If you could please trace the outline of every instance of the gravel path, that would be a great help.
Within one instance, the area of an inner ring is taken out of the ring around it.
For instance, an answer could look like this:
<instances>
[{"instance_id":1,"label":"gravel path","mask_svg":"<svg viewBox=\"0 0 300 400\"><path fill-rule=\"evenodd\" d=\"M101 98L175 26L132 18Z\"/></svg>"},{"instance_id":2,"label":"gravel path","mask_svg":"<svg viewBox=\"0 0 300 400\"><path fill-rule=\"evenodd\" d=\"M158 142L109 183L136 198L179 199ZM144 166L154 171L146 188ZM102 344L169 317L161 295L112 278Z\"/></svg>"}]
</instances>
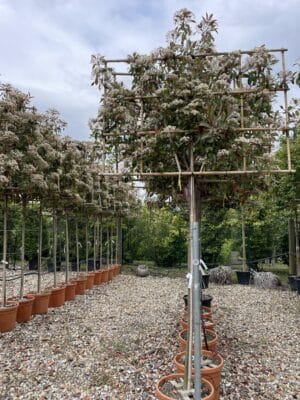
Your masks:
<instances>
[{"instance_id":1,"label":"gravel path","mask_svg":"<svg viewBox=\"0 0 300 400\"><path fill-rule=\"evenodd\" d=\"M130 275L120 275L108 284L98 286L60 308L52 309L45 316L35 316L28 324L18 324L13 332L0 335L0 399L60 400L64 399L127 400L154 399L153 390L159 377L175 370L171 359L179 352L178 323L183 304L182 298L186 288L184 280L177 278L140 278ZM225 360L222 384L223 400L285 400L300 399L299 321L300 307L300 297L288 291L263 290L235 285L222 287L212 285L205 291L214 296L213 309L220 341L219 349ZM30 287L35 277L28 277L26 285ZM49 285L50 279L47 275L43 278L45 286ZM9 296L14 284L10 283Z\"/></svg>"}]
</instances>

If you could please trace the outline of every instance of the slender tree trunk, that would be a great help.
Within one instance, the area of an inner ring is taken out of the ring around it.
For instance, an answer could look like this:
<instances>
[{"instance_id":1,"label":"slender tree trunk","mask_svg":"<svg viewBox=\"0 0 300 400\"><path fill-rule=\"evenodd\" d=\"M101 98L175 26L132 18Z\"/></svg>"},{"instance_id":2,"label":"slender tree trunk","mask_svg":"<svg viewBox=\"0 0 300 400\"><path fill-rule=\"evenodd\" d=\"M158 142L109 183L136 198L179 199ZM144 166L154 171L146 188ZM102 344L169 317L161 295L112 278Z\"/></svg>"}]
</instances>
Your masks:
<instances>
[{"instance_id":1,"label":"slender tree trunk","mask_svg":"<svg viewBox=\"0 0 300 400\"><path fill-rule=\"evenodd\" d=\"M293 275L297 275L296 255L296 249L295 230L295 222L293 218L290 218L288 222L289 238L289 264L290 274Z\"/></svg>"},{"instance_id":2,"label":"slender tree trunk","mask_svg":"<svg viewBox=\"0 0 300 400\"><path fill-rule=\"evenodd\" d=\"M69 232L68 215L66 211L65 214L65 236L66 244L65 242L66 248L66 261L65 278L65 282L68 283L69 279Z\"/></svg>"},{"instance_id":3,"label":"slender tree trunk","mask_svg":"<svg viewBox=\"0 0 300 400\"><path fill-rule=\"evenodd\" d=\"M54 287L58 286L57 285L57 215L56 210L57 209L53 208L53 250L53 260L54 278Z\"/></svg>"},{"instance_id":4,"label":"slender tree trunk","mask_svg":"<svg viewBox=\"0 0 300 400\"><path fill-rule=\"evenodd\" d=\"M296 208L295 213L295 243L296 261L296 272L297 276L300 276L300 251L299 244L298 223L298 213Z\"/></svg>"},{"instance_id":5,"label":"slender tree trunk","mask_svg":"<svg viewBox=\"0 0 300 400\"><path fill-rule=\"evenodd\" d=\"M79 239L78 222L76 218L75 228L76 242L76 266L77 274L79 274L80 266L80 262L79 245Z\"/></svg>"},{"instance_id":6,"label":"slender tree trunk","mask_svg":"<svg viewBox=\"0 0 300 400\"><path fill-rule=\"evenodd\" d=\"M118 264L122 264L122 218L118 216L117 218L116 237L117 237L116 242L116 263Z\"/></svg>"},{"instance_id":7,"label":"slender tree trunk","mask_svg":"<svg viewBox=\"0 0 300 400\"><path fill-rule=\"evenodd\" d=\"M94 235L93 246L94 244L93 253L93 265L94 273L96 270L96 266L97 248L98 243L97 232L98 229L97 226L99 222L97 217L96 223L94 225Z\"/></svg>"},{"instance_id":8,"label":"slender tree trunk","mask_svg":"<svg viewBox=\"0 0 300 400\"><path fill-rule=\"evenodd\" d=\"M100 244L100 269L102 268L102 264L103 250L103 236L102 221L102 217L100 220L100 234L99 232L100 238L99 240Z\"/></svg>"},{"instance_id":9,"label":"slender tree trunk","mask_svg":"<svg viewBox=\"0 0 300 400\"><path fill-rule=\"evenodd\" d=\"M113 248L113 226L111 226L110 236L111 240L110 239L111 249L111 253L110 251L111 259L111 264L112 266L114 262L113 261L113 257L114 253Z\"/></svg>"},{"instance_id":10,"label":"slender tree trunk","mask_svg":"<svg viewBox=\"0 0 300 400\"><path fill-rule=\"evenodd\" d=\"M42 204L41 200L40 202L39 217L39 221L38 240L38 275L37 290L39 294L41 291L41 286L42 266L42 245L43 223Z\"/></svg>"},{"instance_id":11,"label":"slender tree trunk","mask_svg":"<svg viewBox=\"0 0 300 400\"><path fill-rule=\"evenodd\" d=\"M21 272L20 293L20 299L22 299L24 294L24 284L25 264L25 244L26 224L26 216L27 204L27 200L25 196L23 196L22 199L22 216L21 237Z\"/></svg>"},{"instance_id":12,"label":"slender tree trunk","mask_svg":"<svg viewBox=\"0 0 300 400\"><path fill-rule=\"evenodd\" d=\"M88 267L89 251L89 231L88 226L89 220L88 217L86 223L85 228L86 250L86 273L88 273Z\"/></svg>"},{"instance_id":13,"label":"slender tree trunk","mask_svg":"<svg viewBox=\"0 0 300 400\"><path fill-rule=\"evenodd\" d=\"M247 271L247 267L246 250L246 242L245 227L244 208L241 204L241 220L242 238L242 258L243 262L242 269L243 271Z\"/></svg>"},{"instance_id":14,"label":"slender tree trunk","mask_svg":"<svg viewBox=\"0 0 300 400\"><path fill-rule=\"evenodd\" d=\"M8 199L6 194L4 197L3 219L3 249L2 266L3 270L2 271L2 294L3 298L2 299L3 307L7 306L6 305L6 275L7 255L7 229L8 209Z\"/></svg>"},{"instance_id":15,"label":"slender tree trunk","mask_svg":"<svg viewBox=\"0 0 300 400\"><path fill-rule=\"evenodd\" d=\"M107 252L106 256L107 260L106 259L107 263L107 267L109 266L110 256L110 243L109 239L110 241L109 234L109 227L107 227L107 250L106 248Z\"/></svg>"}]
</instances>

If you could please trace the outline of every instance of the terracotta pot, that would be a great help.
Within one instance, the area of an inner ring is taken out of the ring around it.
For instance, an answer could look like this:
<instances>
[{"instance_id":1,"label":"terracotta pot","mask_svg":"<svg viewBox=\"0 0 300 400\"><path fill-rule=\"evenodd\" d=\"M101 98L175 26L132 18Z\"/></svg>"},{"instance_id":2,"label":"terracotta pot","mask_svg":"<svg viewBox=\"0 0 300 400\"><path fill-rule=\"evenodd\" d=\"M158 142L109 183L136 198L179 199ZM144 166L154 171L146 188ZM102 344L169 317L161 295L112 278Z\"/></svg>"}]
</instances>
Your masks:
<instances>
[{"instance_id":1,"label":"terracotta pot","mask_svg":"<svg viewBox=\"0 0 300 400\"><path fill-rule=\"evenodd\" d=\"M96 270L98 271L95 271L94 284L94 285L98 285L101 284L102 272L100 270Z\"/></svg>"},{"instance_id":2,"label":"terracotta pot","mask_svg":"<svg viewBox=\"0 0 300 400\"><path fill-rule=\"evenodd\" d=\"M29 294L33 294L35 297L33 305L32 312L33 315L38 314L44 314L48 312L49 301L51 293L50 291L46 291L48 292L36 293L31 293Z\"/></svg>"},{"instance_id":3,"label":"terracotta pot","mask_svg":"<svg viewBox=\"0 0 300 400\"><path fill-rule=\"evenodd\" d=\"M17 313L16 322L21 323L27 322L31 319L32 315L32 312L35 296L31 294L27 294L26 296L25 294L21 300L19 300L19 305Z\"/></svg>"},{"instance_id":4,"label":"terracotta pot","mask_svg":"<svg viewBox=\"0 0 300 400\"><path fill-rule=\"evenodd\" d=\"M76 296L77 295L83 295L85 293L86 287L87 277L83 276L85 277L79 277L71 280L71 282L75 282L77 283L75 291Z\"/></svg>"},{"instance_id":5,"label":"terracotta pot","mask_svg":"<svg viewBox=\"0 0 300 400\"><path fill-rule=\"evenodd\" d=\"M52 287L51 294L49 301L49 307L59 307L65 304L65 292L66 286L64 285L60 285L59 287L53 288Z\"/></svg>"},{"instance_id":6,"label":"terracotta pot","mask_svg":"<svg viewBox=\"0 0 300 400\"><path fill-rule=\"evenodd\" d=\"M117 271L117 275L121 273L121 264L116 264Z\"/></svg>"},{"instance_id":7,"label":"terracotta pot","mask_svg":"<svg viewBox=\"0 0 300 400\"><path fill-rule=\"evenodd\" d=\"M113 277L113 270L111 266L108 270L108 281L111 281Z\"/></svg>"},{"instance_id":8,"label":"terracotta pot","mask_svg":"<svg viewBox=\"0 0 300 400\"><path fill-rule=\"evenodd\" d=\"M217 335L214 331L206 330L205 329L205 333L211 337L209 340L209 337L207 342L208 348L208 350L213 352L215 353L218 340L218 336ZM180 332L179 336L181 347L181 351L185 351L186 349L186 345L187 341L186 338L187 334L187 330L184 330ZM203 350L207 350L205 341L203 337L202 344L202 348Z\"/></svg>"},{"instance_id":9,"label":"terracotta pot","mask_svg":"<svg viewBox=\"0 0 300 400\"><path fill-rule=\"evenodd\" d=\"M204 325L205 329L206 329L210 330L215 331L215 324L214 322L211 318L203 317L204 321ZM188 325L187 321L183 316L179 321L179 323L181 327L183 330L188 329Z\"/></svg>"},{"instance_id":10,"label":"terracotta pot","mask_svg":"<svg viewBox=\"0 0 300 400\"><path fill-rule=\"evenodd\" d=\"M161 378L158 382L156 386L155 395L159 400L174 400L175 398L176 397L171 397L163 393L163 388L164 384L171 380L175 381L180 379L183 380L184 378L184 374L178 373L174 373L169 375L168 375ZM203 378L202 381L202 386L206 386L209 390L209 394L204 397L203 398L203 395L201 400L213 400L214 390L213 386L210 382Z\"/></svg>"},{"instance_id":11,"label":"terracotta pot","mask_svg":"<svg viewBox=\"0 0 300 400\"><path fill-rule=\"evenodd\" d=\"M4 307L0 307L0 333L12 331L15 328L16 324L16 318L19 304L18 301L11 300L6 302L6 306Z\"/></svg>"},{"instance_id":12,"label":"terracotta pot","mask_svg":"<svg viewBox=\"0 0 300 400\"><path fill-rule=\"evenodd\" d=\"M73 300L76 296L76 291L77 281L73 281L66 284L65 293L65 301L69 301Z\"/></svg>"},{"instance_id":13,"label":"terracotta pot","mask_svg":"<svg viewBox=\"0 0 300 400\"><path fill-rule=\"evenodd\" d=\"M102 283L104 283L108 282L108 276L109 272L106 268L106 270L102 270Z\"/></svg>"},{"instance_id":14,"label":"terracotta pot","mask_svg":"<svg viewBox=\"0 0 300 400\"><path fill-rule=\"evenodd\" d=\"M202 350L202 356L208 356L213 358L217 365L216 367L201 367L201 376L209 381L213 385L214 389L214 395L213 400L219 400L220 396L220 392L221 372L223 368L224 364L224 360L219 354L215 354L206 350ZM178 373L184 373L185 368L184 359L186 353L185 351L176 355L173 361L176 367ZM192 368L192 374L194 374L194 368Z\"/></svg>"},{"instance_id":15,"label":"terracotta pot","mask_svg":"<svg viewBox=\"0 0 300 400\"><path fill-rule=\"evenodd\" d=\"M95 272L94 274L94 272L90 272L87 274L86 289L92 289L94 285Z\"/></svg>"}]
</instances>

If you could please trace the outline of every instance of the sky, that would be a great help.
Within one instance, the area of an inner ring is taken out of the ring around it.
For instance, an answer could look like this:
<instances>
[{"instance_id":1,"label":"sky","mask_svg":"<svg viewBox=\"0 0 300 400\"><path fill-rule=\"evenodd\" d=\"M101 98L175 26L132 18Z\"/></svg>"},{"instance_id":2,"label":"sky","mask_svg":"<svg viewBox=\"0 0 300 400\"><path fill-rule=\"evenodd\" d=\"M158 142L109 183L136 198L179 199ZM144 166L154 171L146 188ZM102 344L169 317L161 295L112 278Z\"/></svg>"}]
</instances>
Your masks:
<instances>
[{"instance_id":1,"label":"sky","mask_svg":"<svg viewBox=\"0 0 300 400\"><path fill-rule=\"evenodd\" d=\"M218 51L225 50L251 49L256 46L264 44L270 48L288 47L287 66L293 69L293 64L300 59L299 37L300 33L300 0L168 0L0 0L0 81L11 84L33 96L32 102L41 112L50 107L57 109L68 124L65 133L77 139L88 140L90 135L88 120L96 115L99 104L100 96L98 89L91 85L91 68L90 59L92 54L99 53L108 58L122 58L134 52L145 53L165 45L167 32L172 29L174 12L182 8L188 8L199 18L206 13L213 13L219 24L219 32L216 42ZM296 91L291 94L300 98L300 93Z\"/></svg>"}]
</instances>

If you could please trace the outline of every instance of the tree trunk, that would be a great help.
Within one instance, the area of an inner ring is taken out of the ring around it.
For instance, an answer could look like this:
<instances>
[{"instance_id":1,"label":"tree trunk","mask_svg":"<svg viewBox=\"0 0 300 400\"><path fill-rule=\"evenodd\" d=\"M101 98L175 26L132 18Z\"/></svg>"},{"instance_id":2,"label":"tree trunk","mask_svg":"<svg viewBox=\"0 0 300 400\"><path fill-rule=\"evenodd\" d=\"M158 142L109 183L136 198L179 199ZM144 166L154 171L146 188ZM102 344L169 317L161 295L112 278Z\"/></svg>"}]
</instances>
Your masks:
<instances>
[{"instance_id":1,"label":"tree trunk","mask_svg":"<svg viewBox=\"0 0 300 400\"><path fill-rule=\"evenodd\" d=\"M246 240L245 227L244 208L241 204L241 221L242 239L242 260L243 264L242 265L242 269L243 271L247 271L247 267L246 250Z\"/></svg>"},{"instance_id":2,"label":"tree trunk","mask_svg":"<svg viewBox=\"0 0 300 400\"><path fill-rule=\"evenodd\" d=\"M295 275L297 274L296 255L296 249L295 230L295 222L293 218L290 218L288 222L289 238L289 265L290 273L291 275Z\"/></svg>"},{"instance_id":3,"label":"tree trunk","mask_svg":"<svg viewBox=\"0 0 300 400\"><path fill-rule=\"evenodd\" d=\"M102 217L100 220L100 234L99 232L100 238L99 240L100 244L100 269L102 268L102 264L103 250L103 242L102 244L103 238L102 221Z\"/></svg>"},{"instance_id":4,"label":"tree trunk","mask_svg":"<svg viewBox=\"0 0 300 400\"><path fill-rule=\"evenodd\" d=\"M116 263L118 264L122 264L122 218L117 216L116 238L117 236L116 243Z\"/></svg>"},{"instance_id":5,"label":"tree trunk","mask_svg":"<svg viewBox=\"0 0 300 400\"><path fill-rule=\"evenodd\" d=\"M20 293L20 299L22 299L24 294L24 284L25 264L25 244L26 224L26 218L27 200L25 196L22 196L22 215L21 236L21 272Z\"/></svg>"},{"instance_id":6,"label":"tree trunk","mask_svg":"<svg viewBox=\"0 0 300 400\"><path fill-rule=\"evenodd\" d=\"M58 286L57 285L57 214L55 208L53 208L53 250L53 256L52 254L53 260L54 278L54 287Z\"/></svg>"},{"instance_id":7,"label":"tree trunk","mask_svg":"<svg viewBox=\"0 0 300 400\"><path fill-rule=\"evenodd\" d=\"M88 225L89 221L88 217L86 222L85 229L85 235L86 247L85 245L86 249L86 273L88 273L88 266L89 250L89 232Z\"/></svg>"},{"instance_id":8,"label":"tree trunk","mask_svg":"<svg viewBox=\"0 0 300 400\"><path fill-rule=\"evenodd\" d=\"M37 288L37 292L40 293L41 291L41 286L42 266L42 244L43 224L43 220L42 207L42 203L40 200L39 219L38 239L38 275Z\"/></svg>"},{"instance_id":9,"label":"tree trunk","mask_svg":"<svg viewBox=\"0 0 300 400\"><path fill-rule=\"evenodd\" d=\"M297 276L300 276L300 257L299 238L298 229L299 225L298 216L298 211L296 208L295 213L295 243L296 261L296 272Z\"/></svg>"},{"instance_id":10,"label":"tree trunk","mask_svg":"<svg viewBox=\"0 0 300 400\"><path fill-rule=\"evenodd\" d=\"M69 279L69 232L68 215L66 211L65 216L65 238L66 254L66 258L65 277L65 282L68 283Z\"/></svg>"},{"instance_id":11,"label":"tree trunk","mask_svg":"<svg viewBox=\"0 0 300 400\"><path fill-rule=\"evenodd\" d=\"M77 274L79 274L80 266L80 262L79 245L79 237L78 226L78 222L76 218L75 230L76 240L76 266Z\"/></svg>"},{"instance_id":12,"label":"tree trunk","mask_svg":"<svg viewBox=\"0 0 300 400\"><path fill-rule=\"evenodd\" d=\"M7 196L6 194L4 198L3 219L3 249L2 266L3 270L2 271L2 294L3 298L2 299L3 307L7 306L6 305L6 275L7 255L7 229L8 209L8 201Z\"/></svg>"}]
</instances>

